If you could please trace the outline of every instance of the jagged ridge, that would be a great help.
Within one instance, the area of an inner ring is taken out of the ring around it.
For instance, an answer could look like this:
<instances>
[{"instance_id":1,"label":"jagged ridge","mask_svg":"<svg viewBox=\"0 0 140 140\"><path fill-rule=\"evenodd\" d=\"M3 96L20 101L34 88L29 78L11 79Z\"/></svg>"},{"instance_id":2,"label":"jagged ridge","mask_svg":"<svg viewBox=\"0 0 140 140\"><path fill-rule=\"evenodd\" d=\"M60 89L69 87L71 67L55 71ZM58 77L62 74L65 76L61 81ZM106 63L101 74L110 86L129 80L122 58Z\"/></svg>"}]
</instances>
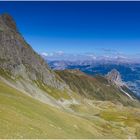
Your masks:
<instances>
[{"instance_id":1,"label":"jagged ridge","mask_svg":"<svg viewBox=\"0 0 140 140\"><path fill-rule=\"evenodd\" d=\"M79 71L80 70L56 70L57 74L68 84L73 91L77 92L81 95L87 98L92 99L100 100L104 101L105 100L109 100L113 102L120 102L125 105L128 105L133 104L133 101L125 94L124 93L120 88L112 83L112 85L105 77L98 75L94 77L89 76L84 73ZM128 90L127 87L125 87L126 89L124 90ZM134 103L135 105L135 102Z\"/></svg>"},{"instance_id":2,"label":"jagged ridge","mask_svg":"<svg viewBox=\"0 0 140 140\"><path fill-rule=\"evenodd\" d=\"M32 80L39 80L46 84L56 88L62 88L67 85L61 82L61 81L56 75L53 71L52 72L46 63L31 47L24 39L18 31L18 30L14 21L11 16L7 15L9 14L5 14L1 16L0 17L0 30L1 28L0 35L0 68L6 70L15 76L20 76L25 79Z\"/></svg>"}]
</instances>

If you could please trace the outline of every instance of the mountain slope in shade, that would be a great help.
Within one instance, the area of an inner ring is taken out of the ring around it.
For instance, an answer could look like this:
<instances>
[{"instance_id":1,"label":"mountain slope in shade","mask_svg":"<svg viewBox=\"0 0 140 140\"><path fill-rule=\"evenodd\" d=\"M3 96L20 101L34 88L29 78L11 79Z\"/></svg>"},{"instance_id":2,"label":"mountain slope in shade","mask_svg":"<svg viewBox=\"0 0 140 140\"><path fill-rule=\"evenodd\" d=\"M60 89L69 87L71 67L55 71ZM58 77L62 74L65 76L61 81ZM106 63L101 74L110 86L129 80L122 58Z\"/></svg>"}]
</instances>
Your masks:
<instances>
[{"instance_id":1,"label":"mountain slope in shade","mask_svg":"<svg viewBox=\"0 0 140 140\"><path fill-rule=\"evenodd\" d=\"M72 90L79 93L81 95L90 99L104 100L108 100L116 102L120 102L125 105L133 104L133 100L136 98L133 99L133 97L130 98L131 94L130 96L128 92L127 94L129 95L124 94L126 93L123 93L128 91L127 87L125 87L124 91L122 89L120 85L119 86L116 84L114 85L112 80L111 84L105 77L98 75L94 77L92 77L78 70L62 70L60 71L56 71L63 80L70 86L71 90ZM134 102L135 105L135 101L138 102L136 99ZM120 80L121 82L121 79Z\"/></svg>"},{"instance_id":2,"label":"mountain slope in shade","mask_svg":"<svg viewBox=\"0 0 140 140\"><path fill-rule=\"evenodd\" d=\"M78 69L92 76L97 75L95 74L105 75L113 69L115 69L120 72L122 78L130 89L131 89L136 97L140 100L140 79L140 64L138 63L123 63L112 61L113 62L108 61L105 63L104 61L88 60L86 61L48 61L49 66L53 69L57 70L72 69Z\"/></svg>"}]
</instances>

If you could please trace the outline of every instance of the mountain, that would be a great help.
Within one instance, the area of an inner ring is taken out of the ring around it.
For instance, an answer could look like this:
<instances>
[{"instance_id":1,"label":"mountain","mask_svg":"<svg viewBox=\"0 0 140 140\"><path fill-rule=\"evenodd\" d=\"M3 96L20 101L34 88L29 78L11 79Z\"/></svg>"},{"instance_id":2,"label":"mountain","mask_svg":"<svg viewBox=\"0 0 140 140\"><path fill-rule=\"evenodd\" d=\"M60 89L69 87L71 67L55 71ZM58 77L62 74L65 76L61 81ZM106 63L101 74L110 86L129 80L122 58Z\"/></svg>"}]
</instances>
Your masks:
<instances>
[{"instance_id":1,"label":"mountain","mask_svg":"<svg viewBox=\"0 0 140 140\"><path fill-rule=\"evenodd\" d=\"M120 84L121 78L118 76L120 75L116 70L112 70L107 76L107 78L99 75L97 75L94 77L92 77L78 70L63 70L59 71L56 71L63 80L70 86L71 90L76 92L85 97L89 99L103 100L109 100L113 102L120 102L125 105L133 104L133 98L136 99L128 93L126 93L129 89L124 85L121 82ZM112 80L113 78L113 82ZM117 79L117 83L116 81ZM118 82L119 80L119 84ZM131 93L132 95L132 92Z\"/></svg>"},{"instance_id":2,"label":"mountain","mask_svg":"<svg viewBox=\"0 0 140 140\"><path fill-rule=\"evenodd\" d=\"M45 61L36 53L34 51L29 44L26 43L26 42L19 32L14 21L10 15L5 14L0 17L0 30L1 28L0 36L1 48L0 55L0 59L1 63L0 64L0 68L4 69L5 70L15 76L20 76L23 78L30 80L39 80L45 83L54 87L58 87L63 86L59 80L57 80L55 73L52 72L49 68Z\"/></svg>"},{"instance_id":3,"label":"mountain","mask_svg":"<svg viewBox=\"0 0 140 140\"><path fill-rule=\"evenodd\" d=\"M94 77L88 75L78 70L71 70L55 71L49 68L49 67L45 60L33 50L31 46L27 43L18 30L15 22L11 16L7 14L0 15L0 138L9 138L13 139L20 138L39 138L74 138L72 139L81 138L140 138L139 132L140 128L140 104L138 100L129 93L130 92L127 87L119 86L109 81L107 77L99 75Z\"/></svg>"},{"instance_id":4,"label":"mountain","mask_svg":"<svg viewBox=\"0 0 140 140\"><path fill-rule=\"evenodd\" d=\"M140 87L140 64L138 63L122 63L114 61L105 61L107 62L101 61L96 61L90 60L92 61L48 61L49 66L53 69L57 70L72 69L78 69L92 76L96 75L97 74L104 75L104 76L113 69L115 69L120 72L122 79L133 92L138 99L140 99L140 93L139 95Z\"/></svg>"},{"instance_id":5,"label":"mountain","mask_svg":"<svg viewBox=\"0 0 140 140\"><path fill-rule=\"evenodd\" d=\"M115 69L114 69L106 75L106 77L109 83L117 86L120 90L121 91L126 94L129 98L133 100L133 98L137 98L134 96L134 94L124 82L122 81L120 73Z\"/></svg>"},{"instance_id":6,"label":"mountain","mask_svg":"<svg viewBox=\"0 0 140 140\"><path fill-rule=\"evenodd\" d=\"M115 69L113 69L113 70L109 72L106 76L107 80L111 83L113 83L118 86L120 87L125 85L122 81L120 73Z\"/></svg>"},{"instance_id":7,"label":"mountain","mask_svg":"<svg viewBox=\"0 0 140 140\"><path fill-rule=\"evenodd\" d=\"M8 14L4 14L0 16L0 71L1 75L5 76L5 78L9 78L11 79L10 83L8 79L7 83L11 84L15 87L25 92L31 96L43 101L52 100L51 97L49 97L43 92L42 87L44 89L45 86L45 91L50 89L56 88L62 92L69 90L66 84L60 79L58 75L57 75L48 67L47 63L43 60L41 56L36 53L31 47L24 39L19 32L14 21L11 16L8 15ZM42 91L39 90L41 89Z\"/></svg>"}]
</instances>

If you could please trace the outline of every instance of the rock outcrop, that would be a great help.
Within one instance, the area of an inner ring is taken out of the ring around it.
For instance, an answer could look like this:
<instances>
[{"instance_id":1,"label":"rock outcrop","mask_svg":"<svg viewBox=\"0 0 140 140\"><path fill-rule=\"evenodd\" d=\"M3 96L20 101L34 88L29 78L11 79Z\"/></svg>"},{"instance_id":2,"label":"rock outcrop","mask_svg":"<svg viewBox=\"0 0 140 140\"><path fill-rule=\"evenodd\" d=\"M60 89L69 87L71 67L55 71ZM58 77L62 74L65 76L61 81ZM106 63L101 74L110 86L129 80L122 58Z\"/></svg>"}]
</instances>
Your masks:
<instances>
[{"instance_id":1,"label":"rock outcrop","mask_svg":"<svg viewBox=\"0 0 140 140\"><path fill-rule=\"evenodd\" d=\"M72 91L74 91L83 97L86 98L93 100L110 101L115 102L119 102L125 105L132 104L133 104L131 99L132 99L129 89L125 86L124 85L121 79L120 73L115 70L114 70L107 75L110 76L106 78L106 77L98 75L93 77L90 76L78 70L56 70L57 74L67 83Z\"/></svg>"},{"instance_id":2,"label":"rock outcrop","mask_svg":"<svg viewBox=\"0 0 140 140\"><path fill-rule=\"evenodd\" d=\"M109 83L114 85L118 87L120 90L121 91L126 95L132 100L134 99L132 98L136 98L132 92L129 88L122 80L120 73L115 69L114 69L106 75L106 77Z\"/></svg>"},{"instance_id":3,"label":"rock outcrop","mask_svg":"<svg viewBox=\"0 0 140 140\"><path fill-rule=\"evenodd\" d=\"M115 84L119 86L123 86L126 84L122 81L120 73L115 69L111 70L106 76L106 77L109 82L110 83Z\"/></svg>"},{"instance_id":4,"label":"rock outcrop","mask_svg":"<svg viewBox=\"0 0 140 140\"><path fill-rule=\"evenodd\" d=\"M51 71L46 63L42 58L42 57L35 52L28 43L27 43L19 32L16 26L16 24L12 17L7 14L4 14L0 16L0 69L3 69L7 71L12 75L16 76L20 76L25 79L36 81L36 80L40 81L44 82L43 83L56 88L63 88L66 86L64 82L61 82L60 78L52 71Z\"/></svg>"}]
</instances>

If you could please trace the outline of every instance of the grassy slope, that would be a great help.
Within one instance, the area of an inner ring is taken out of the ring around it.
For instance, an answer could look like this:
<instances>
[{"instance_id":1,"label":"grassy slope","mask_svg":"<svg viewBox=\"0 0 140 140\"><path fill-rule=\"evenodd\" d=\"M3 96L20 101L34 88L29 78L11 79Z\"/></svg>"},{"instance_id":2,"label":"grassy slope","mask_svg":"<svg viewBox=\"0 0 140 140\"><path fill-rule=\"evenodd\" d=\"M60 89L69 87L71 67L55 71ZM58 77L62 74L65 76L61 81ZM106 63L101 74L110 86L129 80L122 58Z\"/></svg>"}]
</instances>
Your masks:
<instances>
[{"instance_id":1,"label":"grassy slope","mask_svg":"<svg viewBox=\"0 0 140 140\"><path fill-rule=\"evenodd\" d=\"M83 105L73 105L72 107L77 115L67 113L49 106L31 98L8 86L0 81L0 138L123 138L134 137L140 135L138 134L140 128L136 125L140 124L140 114L139 110L131 109L131 113L127 108L122 110L118 115L117 113L118 109L113 106L112 108L110 104L101 105L103 103L95 103L93 107L83 103ZM130 118L126 120L126 116ZM115 119L119 117L119 121ZM112 115L116 112L115 116ZM107 107L105 108L99 108L102 107Z\"/></svg>"},{"instance_id":2,"label":"grassy slope","mask_svg":"<svg viewBox=\"0 0 140 140\"><path fill-rule=\"evenodd\" d=\"M48 94L52 96L53 98L58 99L62 99L60 98L67 99L71 99L70 95L69 95L67 90L66 89L62 90L56 89L43 83L42 81L36 80L37 81L33 81L40 89L44 91Z\"/></svg>"},{"instance_id":3,"label":"grassy slope","mask_svg":"<svg viewBox=\"0 0 140 140\"><path fill-rule=\"evenodd\" d=\"M133 105L133 104L129 98L123 93L118 89L112 85L109 84L105 78L101 76L97 76L93 78L93 77L87 75L79 71L75 71L65 70L63 71L56 71L59 75L70 87L73 91L77 92L81 95L90 99L105 100L116 101L114 102L118 101L124 104L125 105L129 105L129 104Z\"/></svg>"},{"instance_id":4,"label":"grassy slope","mask_svg":"<svg viewBox=\"0 0 140 140\"><path fill-rule=\"evenodd\" d=\"M37 85L40 89L44 91L51 96L56 99L62 99L60 98L67 99L71 99L70 95L68 93L67 89L61 90L56 89L43 83L43 82L39 80L36 80L32 81L32 82ZM0 75L4 78L13 82L19 81L22 80L26 80L24 79L22 78L24 77L20 76L12 77L11 73L8 71L6 71L2 69L0 69ZM56 75L59 80L63 80L57 75Z\"/></svg>"},{"instance_id":5,"label":"grassy slope","mask_svg":"<svg viewBox=\"0 0 140 140\"><path fill-rule=\"evenodd\" d=\"M26 96L18 91L0 82L0 138L93 138L98 136L99 134L95 129L93 124L89 121L84 119L61 111L53 108L47 105L41 103L31 98Z\"/></svg>"}]
</instances>

